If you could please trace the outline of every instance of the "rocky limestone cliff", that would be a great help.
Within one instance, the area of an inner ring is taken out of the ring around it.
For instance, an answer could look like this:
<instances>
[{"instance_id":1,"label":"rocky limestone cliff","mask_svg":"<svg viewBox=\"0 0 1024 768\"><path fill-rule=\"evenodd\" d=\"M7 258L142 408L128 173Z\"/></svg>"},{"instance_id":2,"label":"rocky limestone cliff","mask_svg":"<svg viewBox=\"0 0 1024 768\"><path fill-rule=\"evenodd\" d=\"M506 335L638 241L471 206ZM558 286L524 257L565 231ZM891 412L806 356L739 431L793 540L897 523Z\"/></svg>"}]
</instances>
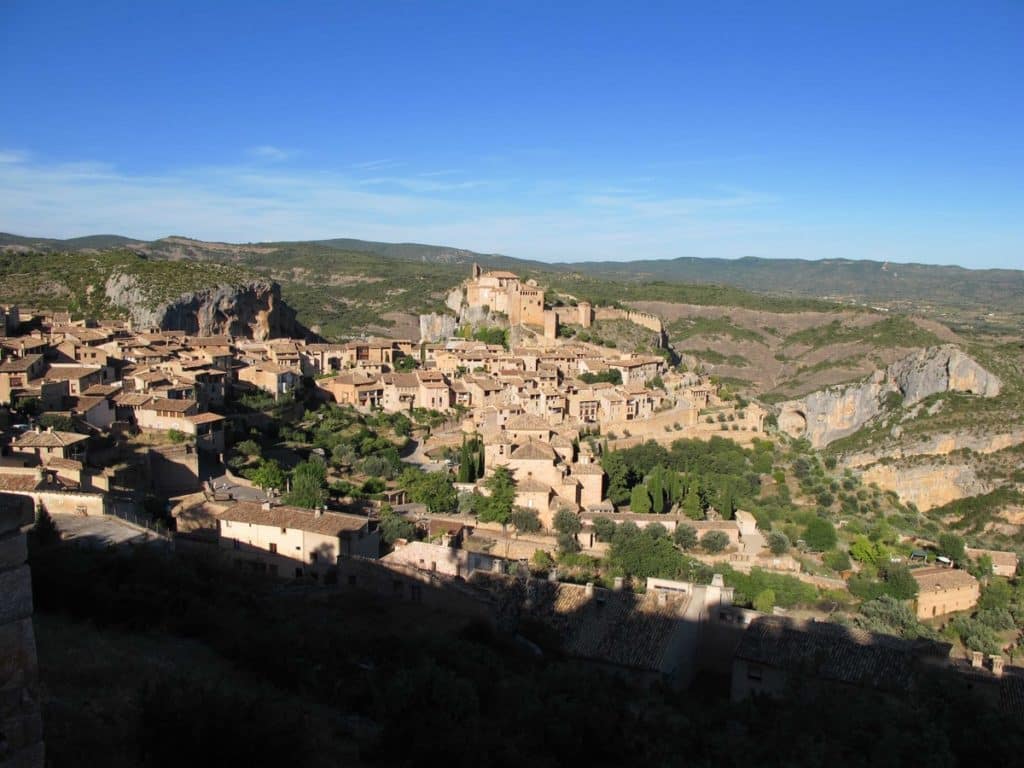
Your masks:
<instances>
[{"instance_id":1,"label":"rocky limestone cliff","mask_svg":"<svg viewBox=\"0 0 1024 768\"><path fill-rule=\"evenodd\" d=\"M254 280L234 285L219 285L187 293L169 301L153 302L136 277L118 272L108 279L105 286L106 296L111 303L128 310L136 326L141 328L154 327L163 330L179 330L196 335L228 335L259 340L282 337L306 337L310 333L296 321L295 311L282 300L279 285L272 281Z\"/></svg>"},{"instance_id":2,"label":"rocky limestone cliff","mask_svg":"<svg viewBox=\"0 0 1024 768\"><path fill-rule=\"evenodd\" d=\"M939 456L966 449L979 454L990 454L1019 444L1024 443L1024 429L1017 429L995 434L953 433L941 433L887 447L884 451L866 451L845 456L842 463L844 467L857 468L864 467L886 458L895 459L923 455Z\"/></svg>"},{"instance_id":3,"label":"rocky limestone cliff","mask_svg":"<svg viewBox=\"0 0 1024 768\"><path fill-rule=\"evenodd\" d=\"M946 391L961 391L992 398L1000 393L1000 380L952 344L918 351L873 374L870 378L859 384L833 387L812 393L800 399L780 403L779 427L794 437L806 437L817 449L855 432L883 411L887 397L892 393L901 396L904 405L910 406L930 395Z\"/></svg>"},{"instance_id":4,"label":"rocky limestone cliff","mask_svg":"<svg viewBox=\"0 0 1024 768\"><path fill-rule=\"evenodd\" d=\"M862 472L862 480L866 483L877 483L880 488L894 491L903 503L914 503L920 511L926 511L965 497L985 494L993 489L980 479L971 466L964 464L933 464L929 463L913 466L902 466L895 464L877 464Z\"/></svg>"},{"instance_id":5,"label":"rocky limestone cliff","mask_svg":"<svg viewBox=\"0 0 1024 768\"><path fill-rule=\"evenodd\" d=\"M445 340L455 335L458 330L458 319L448 314L429 313L419 316L420 342L434 343Z\"/></svg>"}]
</instances>

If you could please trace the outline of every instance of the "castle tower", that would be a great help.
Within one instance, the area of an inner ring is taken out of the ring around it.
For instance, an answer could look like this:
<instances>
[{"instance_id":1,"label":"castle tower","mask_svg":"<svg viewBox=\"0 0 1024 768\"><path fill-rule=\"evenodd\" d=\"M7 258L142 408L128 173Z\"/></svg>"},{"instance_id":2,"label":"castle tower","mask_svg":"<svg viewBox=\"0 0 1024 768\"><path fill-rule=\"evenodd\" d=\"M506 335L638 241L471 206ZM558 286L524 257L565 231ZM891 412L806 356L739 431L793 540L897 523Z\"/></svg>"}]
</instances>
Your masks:
<instances>
[{"instance_id":1,"label":"castle tower","mask_svg":"<svg viewBox=\"0 0 1024 768\"><path fill-rule=\"evenodd\" d=\"M476 280L480 278L482 271L478 263L474 262L472 266L472 279Z\"/></svg>"},{"instance_id":2,"label":"castle tower","mask_svg":"<svg viewBox=\"0 0 1024 768\"><path fill-rule=\"evenodd\" d=\"M579 318L578 319L579 324L584 328L590 328L593 320L593 309L591 303L583 301L585 302L579 302L577 306Z\"/></svg>"}]
</instances>

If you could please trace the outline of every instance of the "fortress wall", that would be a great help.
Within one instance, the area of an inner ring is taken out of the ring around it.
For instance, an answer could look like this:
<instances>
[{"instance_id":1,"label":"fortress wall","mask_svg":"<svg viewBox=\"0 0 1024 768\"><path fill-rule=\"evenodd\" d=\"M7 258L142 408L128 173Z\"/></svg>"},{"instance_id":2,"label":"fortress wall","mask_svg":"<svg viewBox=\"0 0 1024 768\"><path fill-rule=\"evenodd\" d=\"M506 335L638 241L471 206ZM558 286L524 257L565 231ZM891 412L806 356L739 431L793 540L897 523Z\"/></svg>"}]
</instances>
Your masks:
<instances>
[{"instance_id":1,"label":"fortress wall","mask_svg":"<svg viewBox=\"0 0 1024 768\"><path fill-rule=\"evenodd\" d=\"M30 569L28 565L25 535L20 529L33 522L33 503L26 497L0 493L0 746L7 751L0 751L0 763L7 768L41 768L45 761L38 684L38 667L32 617L33 608Z\"/></svg>"}]
</instances>

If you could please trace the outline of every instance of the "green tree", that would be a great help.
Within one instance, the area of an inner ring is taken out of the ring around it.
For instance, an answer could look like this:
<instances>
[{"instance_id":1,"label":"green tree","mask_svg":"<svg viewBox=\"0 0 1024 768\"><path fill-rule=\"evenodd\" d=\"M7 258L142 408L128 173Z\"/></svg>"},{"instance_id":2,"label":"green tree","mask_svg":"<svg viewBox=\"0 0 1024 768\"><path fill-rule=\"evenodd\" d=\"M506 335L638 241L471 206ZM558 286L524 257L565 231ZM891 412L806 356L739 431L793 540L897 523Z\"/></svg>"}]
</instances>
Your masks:
<instances>
[{"instance_id":1,"label":"green tree","mask_svg":"<svg viewBox=\"0 0 1024 768\"><path fill-rule=\"evenodd\" d=\"M617 527L616 523L608 517L600 516L593 518L592 523L597 539L602 542L609 542L611 541Z\"/></svg>"},{"instance_id":2,"label":"green tree","mask_svg":"<svg viewBox=\"0 0 1024 768\"><path fill-rule=\"evenodd\" d=\"M809 522L804 531L803 537L809 548L814 551L821 552L828 551L835 547L837 540L837 535L834 526L828 521L824 519L816 517Z\"/></svg>"},{"instance_id":3,"label":"green tree","mask_svg":"<svg viewBox=\"0 0 1024 768\"><path fill-rule=\"evenodd\" d=\"M463 435L460 451L459 464L457 479L459 483L468 483L472 482L472 472L475 468L475 464L471 470L470 461L470 455L465 435Z\"/></svg>"},{"instance_id":4,"label":"green tree","mask_svg":"<svg viewBox=\"0 0 1024 768\"><path fill-rule=\"evenodd\" d=\"M514 506L509 517L509 521L515 528L517 532L524 533L538 532L541 528L541 523L535 510L519 506Z\"/></svg>"},{"instance_id":5,"label":"green tree","mask_svg":"<svg viewBox=\"0 0 1024 768\"><path fill-rule=\"evenodd\" d=\"M698 542L698 537L696 529L692 526L683 524L678 524L673 534L673 540L675 544L685 551L691 550L697 546Z\"/></svg>"},{"instance_id":6,"label":"green tree","mask_svg":"<svg viewBox=\"0 0 1024 768\"><path fill-rule=\"evenodd\" d=\"M399 485L407 491L414 502L424 504L431 514L442 514L451 512L455 509L458 502L458 495L447 473L441 472L423 472L414 468L407 468L399 478Z\"/></svg>"},{"instance_id":7,"label":"green tree","mask_svg":"<svg viewBox=\"0 0 1024 768\"><path fill-rule=\"evenodd\" d=\"M320 507L326 502L328 495L326 487L326 470L322 461L317 461L312 458L297 465L291 473L291 490L284 498L285 502L290 505L312 509Z\"/></svg>"},{"instance_id":8,"label":"green tree","mask_svg":"<svg viewBox=\"0 0 1024 768\"><path fill-rule=\"evenodd\" d=\"M559 533L557 536L557 543L558 551L562 554L572 554L580 551L581 547L575 536L565 533Z\"/></svg>"},{"instance_id":9,"label":"green tree","mask_svg":"<svg viewBox=\"0 0 1024 768\"><path fill-rule=\"evenodd\" d=\"M789 551L790 545L790 540L784 533L777 531L772 531L767 538L768 547L771 552L776 555L782 555Z\"/></svg>"},{"instance_id":10,"label":"green tree","mask_svg":"<svg viewBox=\"0 0 1024 768\"><path fill-rule=\"evenodd\" d=\"M633 487L630 497L630 507L632 511L637 514L647 514L651 512L651 499L647 489L642 483Z\"/></svg>"},{"instance_id":11,"label":"green tree","mask_svg":"<svg viewBox=\"0 0 1024 768\"><path fill-rule=\"evenodd\" d=\"M398 539L413 540L416 536L416 528L413 523L397 513L389 504L383 504L380 511L380 522L379 527L382 539L389 547Z\"/></svg>"},{"instance_id":12,"label":"green tree","mask_svg":"<svg viewBox=\"0 0 1024 768\"><path fill-rule=\"evenodd\" d=\"M35 522L30 532L29 540L34 549L44 549L61 542L61 535L55 523L42 503L37 504Z\"/></svg>"},{"instance_id":13,"label":"green tree","mask_svg":"<svg viewBox=\"0 0 1024 768\"><path fill-rule=\"evenodd\" d=\"M702 502L696 482L690 482L686 495L683 502L683 510L686 515L692 519L699 520L704 518Z\"/></svg>"},{"instance_id":14,"label":"green tree","mask_svg":"<svg viewBox=\"0 0 1024 768\"><path fill-rule=\"evenodd\" d=\"M246 472L245 476L263 490L267 490L273 488L280 490L284 489L286 478L285 474L276 460L272 459L269 460L263 459L257 467Z\"/></svg>"},{"instance_id":15,"label":"green tree","mask_svg":"<svg viewBox=\"0 0 1024 768\"><path fill-rule=\"evenodd\" d=\"M260 457L261 453L261 449L259 445L255 440L248 439L238 443L235 447L237 453L250 457Z\"/></svg>"},{"instance_id":16,"label":"green tree","mask_svg":"<svg viewBox=\"0 0 1024 768\"><path fill-rule=\"evenodd\" d=\"M497 522L504 525L508 522L515 496L515 486L511 474L505 466L498 466L484 483L485 488L490 492L489 496L483 498L479 506L478 519L482 522Z\"/></svg>"},{"instance_id":17,"label":"green tree","mask_svg":"<svg viewBox=\"0 0 1024 768\"><path fill-rule=\"evenodd\" d=\"M957 563L960 563L966 560L965 544L962 538L953 533L945 532L939 535L938 540L939 552Z\"/></svg>"},{"instance_id":18,"label":"green tree","mask_svg":"<svg viewBox=\"0 0 1024 768\"><path fill-rule=\"evenodd\" d=\"M656 522L650 524L645 527L644 531L649 537L657 539L668 537L668 532L664 525Z\"/></svg>"},{"instance_id":19,"label":"green tree","mask_svg":"<svg viewBox=\"0 0 1024 768\"><path fill-rule=\"evenodd\" d=\"M631 488L635 485L636 481L634 472L619 453L609 453L606 449L601 461L602 467L608 477L608 496L614 505L622 505L629 501Z\"/></svg>"},{"instance_id":20,"label":"green tree","mask_svg":"<svg viewBox=\"0 0 1024 768\"><path fill-rule=\"evenodd\" d=\"M823 561L826 566L840 572L851 570L851 564L849 555L844 550L833 550L824 554Z\"/></svg>"},{"instance_id":21,"label":"green tree","mask_svg":"<svg viewBox=\"0 0 1024 768\"><path fill-rule=\"evenodd\" d=\"M866 536L857 536L851 544L849 553L851 557L859 562L877 567L881 563L888 558L888 550L883 544L870 541Z\"/></svg>"},{"instance_id":22,"label":"green tree","mask_svg":"<svg viewBox=\"0 0 1024 768\"><path fill-rule=\"evenodd\" d=\"M776 596L774 590L770 589L764 589L754 597L753 604L754 609L763 613L771 613L775 606L776 602Z\"/></svg>"},{"instance_id":23,"label":"green tree","mask_svg":"<svg viewBox=\"0 0 1024 768\"><path fill-rule=\"evenodd\" d=\"M881 571L887 594L897 599L904 600L913 599L918 593L918 584L907 567L899 564L890 563Z\"/></svg>"},{"instance_id":24,"label":"green tree","mask_svg":"<svg viewBox=\"0 0 1024 768\"><path fill-rule=\"evenodd\" d=\"M666 511L665 506L665 493L663 479L663 471L661 467L657 467L652 473L647 484L647 491L650 496L650 511L656 514L661 514Z\"/></svg>"},{"instance_id":25,"label":"green tree","mask_svg":"<svg viewBox=\"0 0 1024 768\"><path fill-rule=\"evenodd\" d=\"M553 520L553 526L558 533L573 536L577 535L582 529L581 521L576 513L564 508L557 510Z\"/></svg>"},{"instance_id":26,"label":"green tree","mask_svg":"<svg viewBox=\"0 0 1024 768\"><path fill-rule=\"evenodd\" d=\"M719 498L718 502L719 506L719 513L723 519L729 520L733 519L735 511L734 493L732 483L726 481L719 492Z\"/></svg>"},{"instance_id":27,"label":"green tree","mask_svg":"<svg viewBox=\"0 0 1024 768\"><path fill-rule=\"evenodd\" d=\"M704 534L701 540L701 546L708 554L715 554L723 551L729 545L729 540L728 535L721 531L713 530Z\"/></svg>"}]
</instances>

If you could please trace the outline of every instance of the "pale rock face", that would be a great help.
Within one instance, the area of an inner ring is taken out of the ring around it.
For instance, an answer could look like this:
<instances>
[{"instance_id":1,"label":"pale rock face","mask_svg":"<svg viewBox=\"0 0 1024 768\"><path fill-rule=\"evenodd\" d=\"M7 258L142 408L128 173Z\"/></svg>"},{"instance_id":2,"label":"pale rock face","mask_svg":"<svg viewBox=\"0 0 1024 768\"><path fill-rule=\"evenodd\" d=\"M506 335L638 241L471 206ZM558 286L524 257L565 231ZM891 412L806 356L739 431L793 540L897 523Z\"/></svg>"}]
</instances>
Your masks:
<instances>
[{"instance_id":1,"label":"pale rock face","mask_svg":"<svg viewBox=\"0 0 1024 768\"><path fill-rule=\"evenodd\" d=\"M967 432L941 433L903 444L891 446L880 452L867 451L846 456L843 460L843 466L854 468L864 467L885 458L895 459L923 455L944 455L960 450L967 449L980 454L987 454L1006 449L1024 442L1024 429L1015 429L1010 431L996 434L976 434Z\"/></svg>"},{"instance_id":2,"label":"pale rock face","mask_svg":"<svg viewBox=\"0 0 1024 768\"><path fill-rule=\"evenodd\" d=\"M795 437L806 437L817 449L855 432L883 411L886 396L892 392L902 396L904 405L910 406L933 394L948 391L963 391L986 397L993 397L999 394L1001 386L1000 380L952 344L918 351L875 373L861 384L833 387L812 393L800 399L780 403L779 427Z\"/></svg>"},{"instance_id":3,"label":"pale rock face","mask_svg":"<svg viewBox=\"0 0 1024 768\"><path fill-rule=\"evenodd\" d=\"M171 301L151 306L134 277L116 273L110 277L105 286L106 295L113 304L127 308L138 327L155 327L164 330L179 330L199 336L224 335L261 340L283 337L304 337L309 333L296 320L295 311L282 301L278 284L270 281L256 280L238 285L221 285L194 292L186 293Z\"/></svg>"},{"instance_id":4,"label":"pale rock face","mask_svg":"<svg viewBox=\"0 0 1024 768\"><path fill-rule=\"evenodd\" d=\"M455 335L458 329L458 320L451 315L432 313L419 316L420 332L420 340L430 343L442 341Z\"/></svg>"},{"instance_id":5,"label":"pale rock face","mask_svg":"<svg viewBox=\"0 0 1024 768\"><path fill-rule=\"evenodd\" d=\"M894 491L903 503L914 503L920 511L930 510L961 498L988 493L992 489L977 476L973 468L967 465L928 464L909 467L884 464L877 464L864 471L861 479L866 483L877 483L880 488Z\"/></svg>"}]
</instances>

